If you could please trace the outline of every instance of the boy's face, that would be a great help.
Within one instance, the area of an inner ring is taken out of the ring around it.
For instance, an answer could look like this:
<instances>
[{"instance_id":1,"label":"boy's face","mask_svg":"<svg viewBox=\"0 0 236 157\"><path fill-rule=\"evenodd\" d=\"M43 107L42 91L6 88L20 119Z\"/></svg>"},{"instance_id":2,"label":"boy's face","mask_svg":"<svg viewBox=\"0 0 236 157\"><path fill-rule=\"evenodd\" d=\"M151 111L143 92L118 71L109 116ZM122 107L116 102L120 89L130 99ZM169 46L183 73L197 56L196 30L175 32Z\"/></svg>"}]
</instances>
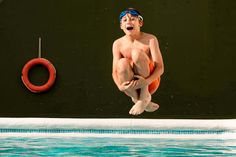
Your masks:
<instances>
[{"instance_id":1,"label":"boy's face","mask_svg":"<svg viewBox=\"0 0 236 157\"><path fill-rule=\"evenodd\" d=\"M140 32L140 27L142 27L143 23L142 19L141 21L137 16L132 16L132 15L128 13L124 16L123 16L120 22L120 27L124 32L127 35L132 35Z\"/></svg>"}]
</instances>

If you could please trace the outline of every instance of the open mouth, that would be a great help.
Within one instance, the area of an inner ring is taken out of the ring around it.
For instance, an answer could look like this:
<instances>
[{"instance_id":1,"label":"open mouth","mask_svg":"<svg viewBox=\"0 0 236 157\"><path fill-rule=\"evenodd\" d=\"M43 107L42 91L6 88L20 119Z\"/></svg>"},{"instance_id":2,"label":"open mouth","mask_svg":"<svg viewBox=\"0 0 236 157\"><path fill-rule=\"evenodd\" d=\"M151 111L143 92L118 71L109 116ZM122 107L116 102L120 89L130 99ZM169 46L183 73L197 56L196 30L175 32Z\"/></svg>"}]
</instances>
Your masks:
<instances>
[{"instance_id":1,"label":"open mouth","mask_svg":"<svg viewBox=\"0 0 236 157\"><path fill-rule=\"evenodd\" d=\"M133 27L131 26L129 26L125 29L129 30L133 30Z\"/></svg>"}]
</instances>

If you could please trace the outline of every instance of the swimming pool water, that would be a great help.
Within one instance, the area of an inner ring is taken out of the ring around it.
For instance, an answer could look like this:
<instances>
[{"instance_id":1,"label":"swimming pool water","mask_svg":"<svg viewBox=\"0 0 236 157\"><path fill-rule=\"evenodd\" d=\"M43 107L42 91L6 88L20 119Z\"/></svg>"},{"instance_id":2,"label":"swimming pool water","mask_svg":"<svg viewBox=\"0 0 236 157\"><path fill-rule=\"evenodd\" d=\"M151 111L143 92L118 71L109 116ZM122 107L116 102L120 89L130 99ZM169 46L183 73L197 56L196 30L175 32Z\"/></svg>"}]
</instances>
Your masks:
<instances>
[{"instance_id":1,"label":"swimming pool water","mask_svg":"<svg viewBox=\"0 0 236 157\"><path fill-rule=\"evenodd\" d=\"M62 157L71 156L84 156L88 157L93 156L112 156L116 157L119 156L146 156L150 157L165 156L175 157L176 156L210 156L214 157L219 156L236 156L236 140L202 139L162 139L154 138L156 139L134 138L125 138L95 137L83 137L85 138L77 137L55 138L35 137L4 137L0 139L0 156L5 156L9 157L18 156L64 156Z\"/></svg>"}]
</instances>

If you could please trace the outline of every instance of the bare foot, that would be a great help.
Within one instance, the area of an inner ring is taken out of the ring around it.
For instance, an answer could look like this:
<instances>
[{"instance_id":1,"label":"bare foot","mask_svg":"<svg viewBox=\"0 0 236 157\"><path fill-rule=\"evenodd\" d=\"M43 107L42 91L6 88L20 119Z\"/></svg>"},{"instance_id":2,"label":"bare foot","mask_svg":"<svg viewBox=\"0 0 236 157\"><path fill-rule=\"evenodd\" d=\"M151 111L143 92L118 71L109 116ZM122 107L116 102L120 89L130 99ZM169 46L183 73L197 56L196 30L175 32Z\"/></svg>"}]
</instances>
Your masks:
<instances>
[{"instance_id":1,"label":"bare foot","mask_svg":"<svg viewBox=\"0 0 236 157\"><path fill-rule=\"evenodd\" d=\"M150 102L145 109L146 112L153 112L157 110L158 108L159 110L159 105L153 102ZM135 103L139 100L132 98L132 101Z\"/></svg>"},{"instance_id":2,"label":"bare foot","mask_svg":"<svg viewBox=\"0 0 236 157\"><path fill-rule=\"evenodd\" d=\"M145 108L147 107L147 103L144 101L140 101L140 100L136 102L134 106L133 104L133 106L129 112L129 114L136 115L138 115L144 112Z\"/></svg>"},{"instance_id":3,"label":"bare foot","mask_svg":"<svg viewBox=\"0 0 236 157\"><path fill-rule=\"evenodd\" d=\"M153 112L157 110L158 108L159 110L159 105L153 102L150 102L145 109L146 112Z\"/></svg>"}]
</instances>

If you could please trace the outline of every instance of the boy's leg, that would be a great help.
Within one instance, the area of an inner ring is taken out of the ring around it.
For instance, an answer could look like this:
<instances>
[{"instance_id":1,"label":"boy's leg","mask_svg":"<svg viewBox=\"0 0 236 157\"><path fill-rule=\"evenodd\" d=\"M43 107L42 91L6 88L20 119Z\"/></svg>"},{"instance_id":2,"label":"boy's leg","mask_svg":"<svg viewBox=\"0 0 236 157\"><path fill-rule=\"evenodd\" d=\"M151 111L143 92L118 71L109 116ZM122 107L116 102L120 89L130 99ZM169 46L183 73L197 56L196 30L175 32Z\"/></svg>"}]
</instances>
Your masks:
<instances>
[{"instance_id":1,"label":"boy's leg","mask_svg":"<svg viewBox=\"0 0 236 157\"><path fill-rule=\"evenodd\" d=\"M149 102L151 101L151 95L148 90L148 86L146 86L140 89L140 94L138 98L139 99L131 99L135 102L136 102L134 106L131 109L129 113L135 115L141 114L144 110L151 111L151 112L156 110L159 106L157 104ZM145 52L142 52L137 50L133 50L131 54L132 57L132 61L134 62L134 71L136 75L139 75L145 78L149 76L150 75L149 62L150 62L149 58Z\"/></svg>"},{"instance_id":2,"label":"boy's leg","mask_svg":"<svg viewBox=\"0 0 236 157\"><path fill-rule=\"evenodd\" d=\"M124 82L133 80L134 76L133 70L132 69L131 62L130 60L125 58L121 58L118 62L117 67L117 75L120 82L120 83L124 83ZM125 92L125 93L133 99L138 99L138 94L136 90L129 90Z\"/></svg>"},{"instance_id":3,"label":"boy's leg","mask_svg":"<svg viewBox=\"0 0 236 157\"><path fill-rule=\"evenodd\" d=\"M122 83L124 82L133 80L134 76L134 73L131 65L131 61L130 60L125 58L121 58L118 63L117 66L117 73L119 81ZM127 91L126 94L131 97L134 103L138 103L137 102L139 98L139 96L137 90L129 90L131 91ZM144 109L147 111L151 112L155 111L158 107L158 105L154 103L150 102L146 108ZM140 102L137 104L141 105L144 103L142 102ZM142 92L142 97L143 99L143 94L146 94ZM147 88L146 90L148 90Z\"/></svg>"}]
</instances>

